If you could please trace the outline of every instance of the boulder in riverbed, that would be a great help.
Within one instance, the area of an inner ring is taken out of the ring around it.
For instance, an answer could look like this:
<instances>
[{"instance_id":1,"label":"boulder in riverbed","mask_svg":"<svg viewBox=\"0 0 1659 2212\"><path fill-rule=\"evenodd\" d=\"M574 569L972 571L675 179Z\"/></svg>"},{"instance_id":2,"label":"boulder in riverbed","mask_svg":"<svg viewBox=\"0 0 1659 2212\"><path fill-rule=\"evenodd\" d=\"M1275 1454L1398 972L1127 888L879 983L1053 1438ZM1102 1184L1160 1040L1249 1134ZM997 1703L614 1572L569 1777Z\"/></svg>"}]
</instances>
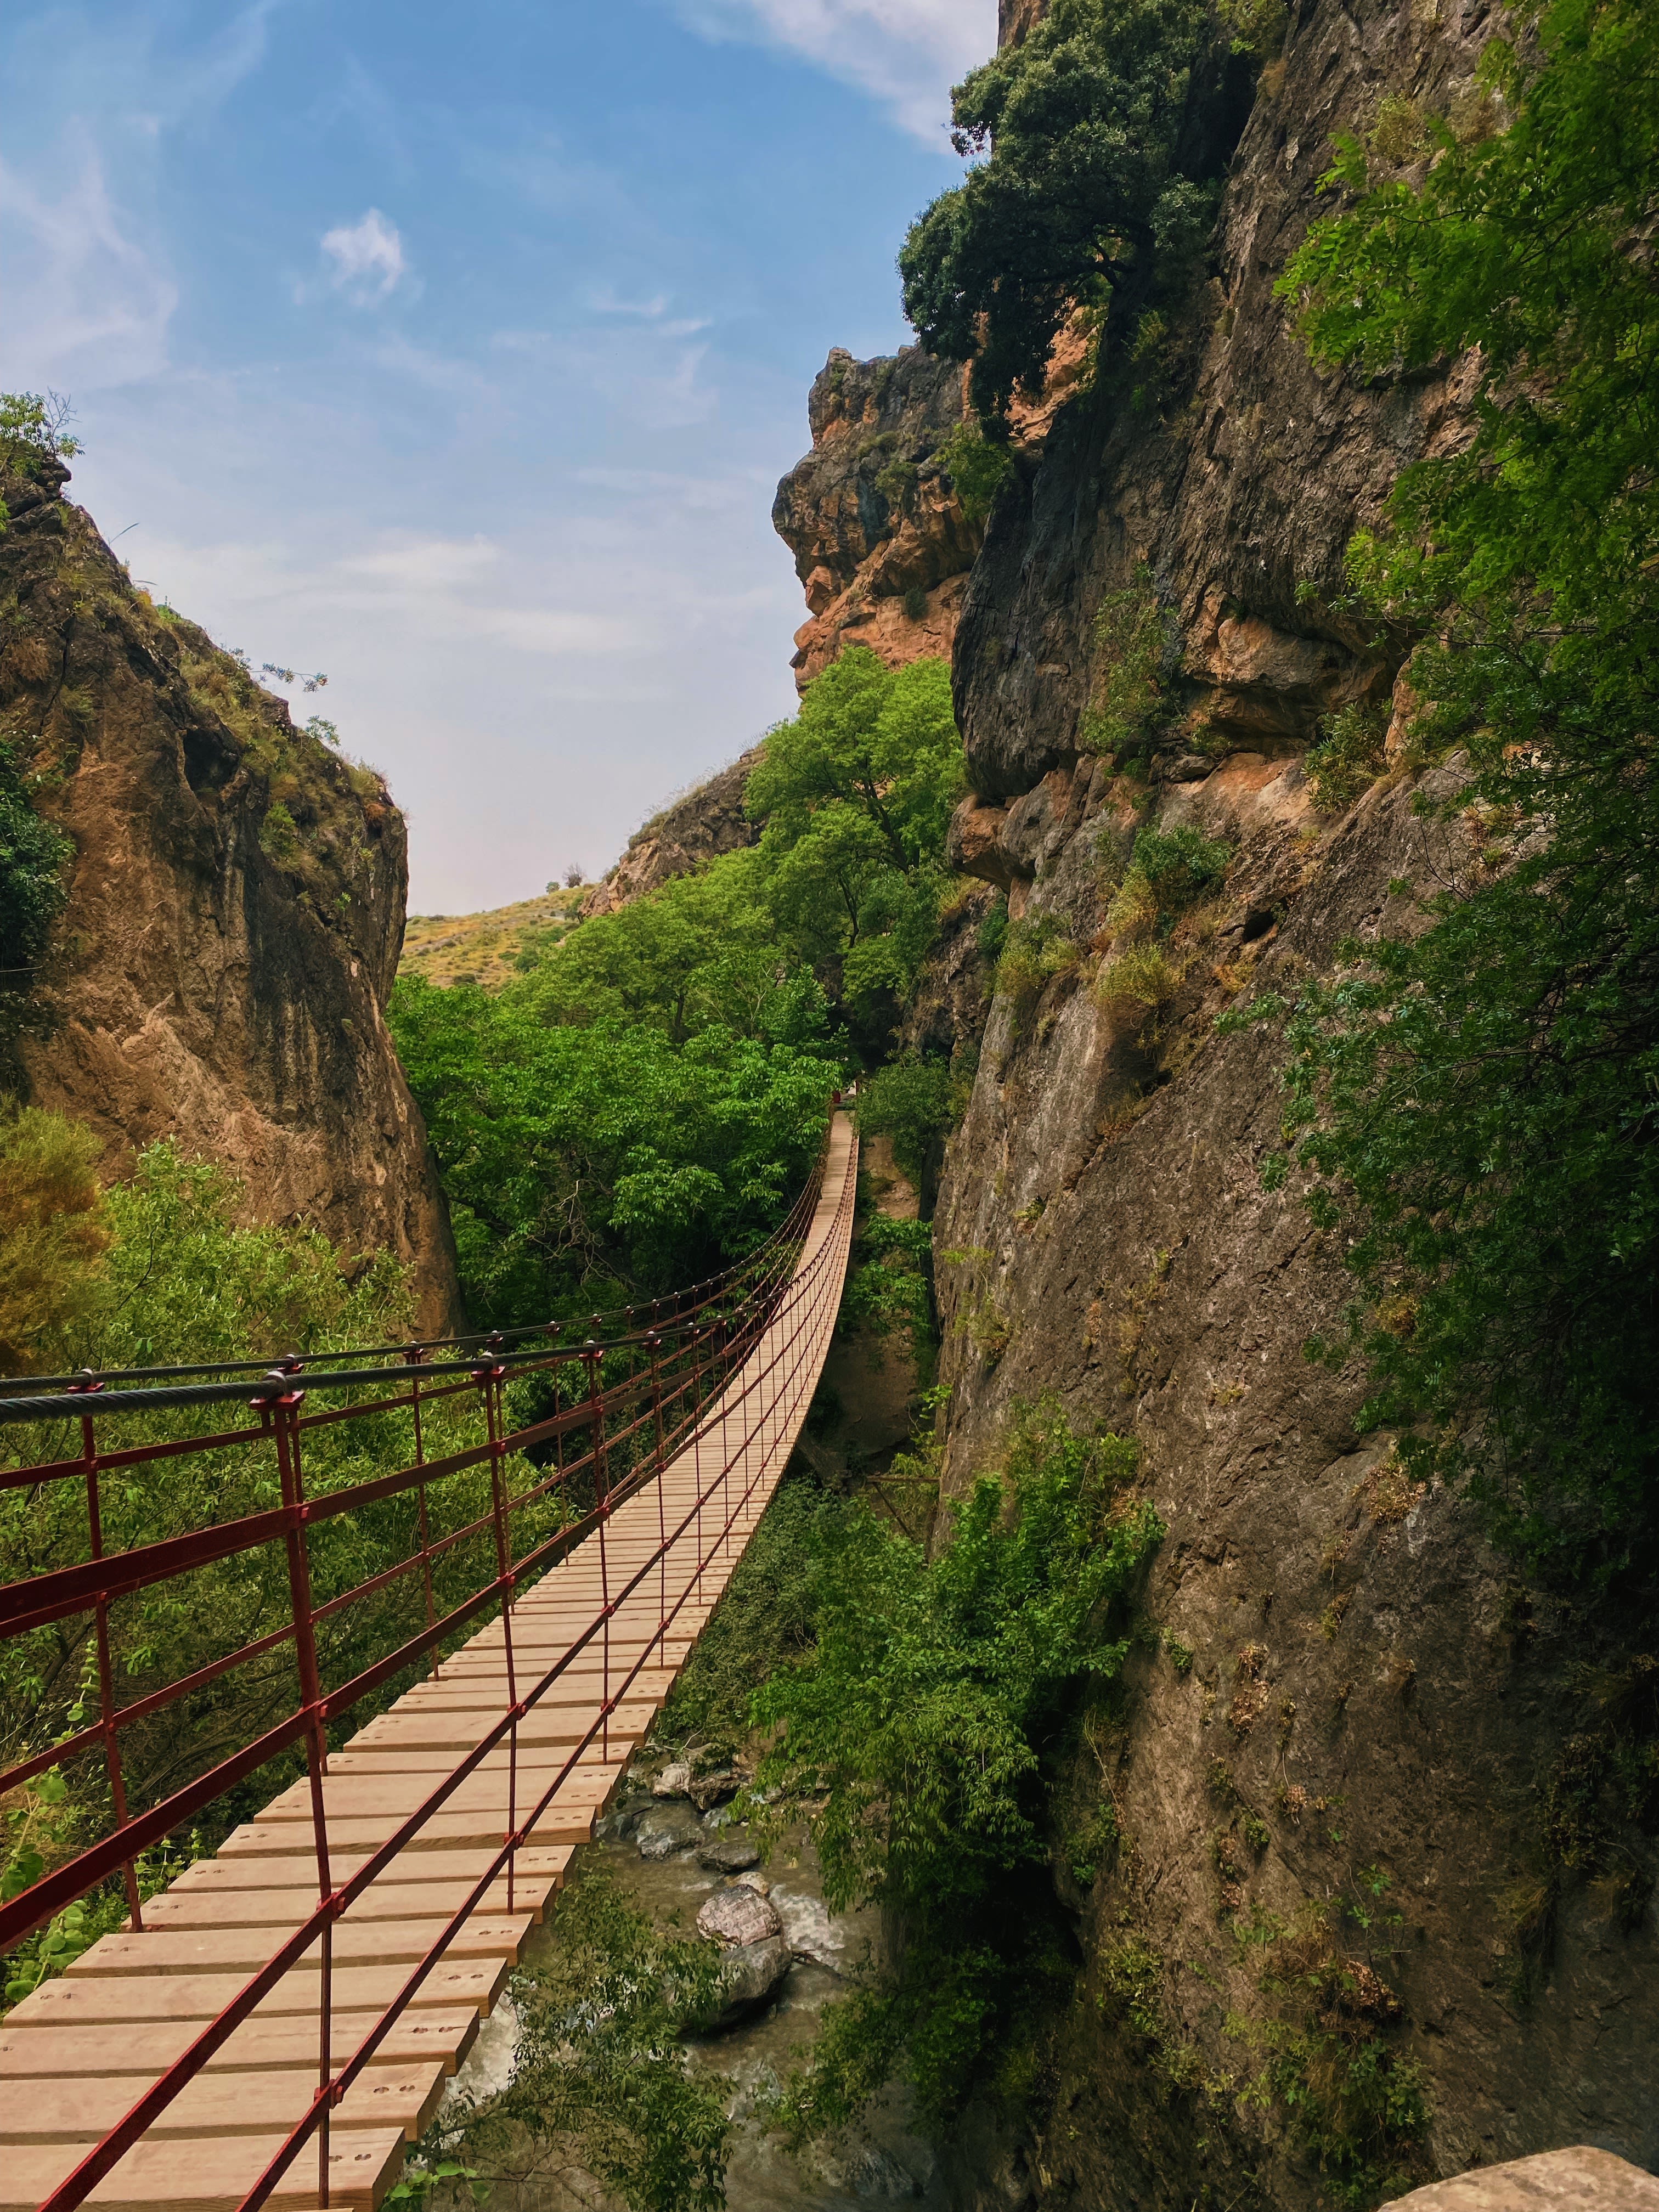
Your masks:
<instances>
[{"instance_id":1,"label":"boulder in riverbed","mask_svg":"<svg viewBox=\"0 0 1659 2212\"><path fill-rule=\"evenodd\" d=\"M696 1921L699 1934L729 1947L750 1946L783 1935L782 1922L769 1898L747 1883L742 1881L715 1890L704 1902Z\"/></svg>"},{"instance_id":2,"label":"boulder in riverbed","mask_svg":"<svg viewBox=\"0 0 1659 2212\"><path fill-rule=\"evenodd\" d=\"M641 1820L637 1832L637 1844L641 1856L648 1861L664 1859L688 1848L701 1839L701 1830L690 1806L681 1803L653 1807Z\"/></svg>"},{"instance_id":3,"label":"boulder in riverbed","mask_svg":"<svg viewBox=\"0 0 1659 2212\"><path fill-rule=\"evenodd\" d=\"M712 1872L735 1875L757 1867L761 1860L757 1847L744 1838L732 1837L721 1838L703 1847L698 1853L699 1864Z\"/></svg>"}]
</instances>

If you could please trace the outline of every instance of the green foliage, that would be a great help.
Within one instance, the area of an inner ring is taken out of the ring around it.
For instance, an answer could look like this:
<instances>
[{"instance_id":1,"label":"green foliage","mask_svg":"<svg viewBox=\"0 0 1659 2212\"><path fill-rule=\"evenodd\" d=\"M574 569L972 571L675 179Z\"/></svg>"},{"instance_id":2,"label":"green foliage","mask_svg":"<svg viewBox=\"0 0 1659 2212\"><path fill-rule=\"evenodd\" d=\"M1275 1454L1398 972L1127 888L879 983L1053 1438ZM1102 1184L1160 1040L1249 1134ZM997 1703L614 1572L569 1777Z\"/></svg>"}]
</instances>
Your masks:
<instances>
[{"instance_id":1,"label":"green foliage","mask_svg":"<svg viewBox=\"0 0 1659 2212\"><path fill-rule=\"evenodd\" d=\"M1536 1562L1605 1576L1653 1559L1659 1419L1659 1151L1652 1142L1659 1065L1659 795L1652 749L1659 705L1659 485L1650 461L1659 404L1659 299L1638 237L1659 184L1659 18L1632 0L1562 0L1540 12L1527 62L1494 40L1482 69L1511 118L1501 134L1462 136L1438 118L1423 122L1436 156L1419 182L1371 182L1366 149L1345 140L1329 182L1356 199L1312 230L1285 278L1318 356L1387 378L1455 356L1474 366L1473 438L1465 450L1405 472L1382 532L1356 540L1349 564L1358 604L1396 635L1427 635L1412 662L1425 757L1462 750L1424 802L1444 823L1449 884L1424 890L1413 933L1346 949L1347 969L1304 993L1290 1022L1291 1133L1320 1219L1346 1225L1359 1291L1346 1329L1376 1378L1365 1418L1413 1425L1401 1448L1413 1469L1473 1474L1498 1535Z\"/></svg>"},{"instance_id":2,"label":"green foliage","mask_svg":"<svg viewBox=\"0 0 1659 2212\"><path fill-rule=\"evenodd\" d=\"M0 1989L0 2010L14 2005L66 1970L97 1941L124 1925L129 1908L124 1881L118 1878L65 1908L7 1957ZM10 1900L33 1884L71 1847L80 1812L60 1771L54 1766L16 1792L6 1814L6 1855L0 1867L0 1901ZM167 1886L199 1852L194 1838L183 1854L163 1844L139 1856L134 1867L142 1902ZM89 1709L73 1715L72 1725L83 1725L92 1714Z\"/></svg>"},{"instance_id":3,"label":"green foliage","mask_svg":"<svg viewBox=\"0 0 1659 2212\"><path fill-rule=\"evenodd\" d=\"M694 1737L710 1748L735 1751L744 1734L749 1698L780 1658L793 1659L810 1646L817 1608L817 1570L814 1536L823 1515L836 1510L810 1480L791 1473L780 1483L712 1616L700 1635L657 1721L657 1739L673 1743Z\"/></svg>"},{"instance_id":4,"label":"green foliage","mask_svg":"<svg viewBox=\"0 0 1659 2212\"><path fill-rule=\"evenodd\" d=\"M962 154L981 156L963 185L935 199L912 227L899 256L905 312L930 351L973 363L973 396L981 416L1001 416L1016 389L1040 392L1053 339L1074 305L1106 308L1101 360L1128 344L1140 317L1187 292L1205 248L1224 169L1248 111L1252 72L1223 21L1202 0L1056 0L1024 39L971 73L953 92L954 143Z\"/></svg>"},{"instance_id":5,"label":"green foliage","mask_svg":"<svg viewBox=\"0 0 1659 2212\"><path fill-rule=\"evenodd\" d=\"M519 975L498 993L401 981L390 1009L394 1034L437 1153L455 1224L463 1284L474 1318L516 1322L647 1297L750 1250L776 1221L811 1164L830 1092L843 1082L848 1049L830 1025L838 1012L876 1059L938 933L945 830L963 774L945 663L924 659L891 672L866 647L848 647L806 690L797 720L773 730L747 787L746 805L766 824L758 847L739 851L524 953Z\"/></svg>"},{"instance_id":6,"label":"green foliage","mask_svg":"<svg viewBox=\"0 0 1659 2212\"><path fill-rule=\"evenodd\" d=\"M1021 1972L1040 1972L1042 1917L1010 1911L1010 1887L1042 1863L1040 1757L1078 1694L1117 1679L1128 1644L1108 1631L1111 1609L1125 1602L1163 1529L1152 1506L1128 1495L1136 1449L1121 1437L1075 1437L1052 1405L1022 1413L1003 1479L983 1477L957 1510L951 1540L931 1560L857 1502L819 1525L816 1644L808 1656L780 1668L753 1698L754 1723L782 1731L757 1778L778 1796L765 1817L776 1823L808 1813L832 1908L870 1899L900 1916L906 1940L893 1983L854 2000L865 2039L837 2027L815 2068L791 2085L789 2103L801 2128L866 2093L901 2051L924 2110L941 2115L960 2098L972 2070L1004 2033Z\"/></svg>"},{"instance_id":7,"label":"green foliage","mask_svg":"<svg viewBox=\"0 0 1659 2212\"><path fill-rule=\"evenodd\" d=\"M994 986L997 994L1012 1000L1017 1018L1024 1018L1049 981L1077 966L1079 957L1076 947L1066 935L1058 916L1045 915L1024 917L1009 926L997 964Z\"/></svg>"},{"instance_id":8,"label":"green foliage","mask_svg":"<svg viewBox=\"0 0 1659 2212\"><path fill-rule=\"evenodd\" d=\"M76 849L70 838L36 812L30 782L11 747L0 742L0 1042L36 1025L41 1016L31 996L36 969L50 947L53 930L67 903L66 867Z\"/></svg>"},{"instance_id":9,"label":"green foliage","mask_svg":"<svg viewBox=\"0 0 1659 2212\"><path fill-rule=\"evenodd\" d=\"M640 1300L705 1275L762 1242L803 1183L816 1156L841 1064L810 1048L740 1035L710 1023L679 1044L652 1021L605 1018L584 1027L544 1018L538 976L492 994L469 984L442 990L416 978L398 981L391 1009L394 1036L444 1171L465 1292L475 1319L519 1322Z\"/></svg>"},{"instance_id":10,"label":"green foliage","mask_svg":"<svg viewBox=\"0 0 1659 2212\"><path fill-rule=\"evenodd\" d=\"M942 1060L907 1056L860 1079L855 1109L857 1125L862 1134L886 1134L891 1139L895 1162L920 1192L923 1186L932 1153L953 1121L952 1080L949 1064Z\"/></svg>"},{"instance_id":11,"label":"green foliage","mask_svg":"<svg viewBox=\"0 0 1659 2212\"><path fill-rule=\"evenodd\" d=\"M520 2036L507 2087L477 2101L465 2098L440 2118L422 2148L429 2169L449 2162L490 2180L531 2186L544 2174L564 2179L572 2167L592 2177L633 2212L723 2212L732 2124L726 2112L734 2086L720 2075L688 2072L679 2043L684 2028L710 2019L720 2003L720 1966L715 1948L700 1940L664 1936L596 1870L562 1893L553 1917L550 1941L512 1984Z\"/></svg>"},{"instance_id":12,"label":"green foliage","mask_svg":"<svg viewBox=\"0 0 1659 2212\"><path fill-rule=\"evenodd\" d=\"M32 478L37 477L43 459L70 459L82 450L82 442L64 429L73 413L67 398L50 391L46 395L27 392L0 392L0 474ZM3 503L0 501L0 532L4 530L8 520Z\"/></svg>"},{"instance_id":13,"label":"green foliage","mask_svg":"<svg viewBox=\"0 0 1659 2212\"><path fill-rule=\"evenodd\" d=\"M241 1192L220 1170L187 1164L165 1143L141 1154L133 1179L106 1194L111 1245L64 1325L32 1348L54 1368L119 1369L141 1364L307 1352L406 1335L411 1318L401 1272L386 1255L347 1265L319 1236L301 1229L237 1225ZM287 1571L279 1545L216 1564L122 1606L112 1617L112 1662L125 1704L287 1618ZM104 1542L118 1552L266 1508L277 1496L274 1454L264 1449L208 1450L104 1479L100 1489ZM122 1730L129 1800L141 1808L208 1765L222 1741L246 1741L267 1723L270 1696L291 1691L291 1661L277 1652L210 1685L188 1701ZM85 1706L91 1621L25 1634L0 1647L0 1760L33 1755L75 1727ZM85 1494L73 1483L0 1492L0 1582L85 1558ZM393 1499L319 1523L311 1534L312 1583L319 1603L406 1555L414 1535L416 1502ZM306 1444L307 1486L316 1494L407 1462L413 1449L406 1413L313 1431ZM412 1631L421 1613L419 1587L404 1582L327 1619L318 1630L325 1679L336 1681ZM100 1759L65 1770L71 1801L57 1827L64 1847L100 1832L110 1814ZM208 1434L223 1421L218 1407L108 1418L109 1443L142 1444L190 1425ZM16 1425L0 1432L0 1457L9 1468L58 1456L76 1447L65 1424ZM434 1534L468 1523L488 1506L488 1475L469 1472L434 1494ZM468 1539L439 1562L440 1598L493 1571L482 1542ZM425 1431L429 1455L476 1438L476 1422L465 1413L434 1406ZM243 1804L289 1776L251 1780Z\"/></svg>"},{"instance_id":14,"label":"green foliage","mask_svg":"<svg viewBox=\"0 0 1659 2212\"><path fill-rule=\"evenodd\" d=\"M849 647L809 686L796 720L773 730L745 790L748 811L766 823L758 854L767 908L786 944L821 974L837 969L839 996L852 1012L869 1017L887 999L907 997L935 933L944 888L943 853L949 817L963 784L961 750L951 704L948 665L923 659L893 672L866 647Z\"/></svg>"},{"instance_id":15,"label":"green foliage","mask_svg":"<svg viewBox=\"0 0 1659 2212\"><path fill-rule=\"evenodd\" d=\"M931 1303L929 1292L933 1230L927 1221L896 1219L877 1212L865 1218L855 1237L842 1302L842 1317L860 1322L876 1335L884 1337L902 1331L909 1337L912 1358L920 1363L931 1341Z\"/></svg>"},{"instance_id":16,"label":"green foliage","mask_svg":"<svg viewBox=\"0 0 1659 2212\"><path fill-rule=\"evenodd\" d=\"M1130 876L1139 876L1148 887L1158 924L1164 929L1200 900L1220 890L1234 851L1228 840L1205 836L1197 828L1184 825L1168 830L1142 827L1137 833L1131 857Z\"/></svg>"},{"instance_id":17,"label":"green foliage","mask_svg":"<svg viewBox=\"0 0 1659 2212\"><path fill-rule=\"evenodd\" d=\"M1345 1917L1367 1932L1380 1917L1376 1903L1390 1885L1388 1872L1373 1867L1361 1871L1358 1894L1342 1899L1336 1909L1312 1905L1292 1928L1258 1911L1237 1932L1241 1958L1254 1951L1261 1958L1261 1989L1280 2004L1278 2015L1264 2021L1229 2016L1226 2033L1263 2051L1267 2063L1243 2094L1243 2104L1279 2114L1317 2161L1327 2191L1347 2212L1361 2212L1413 2186L1412 2164L1428 2126L1429 2111L1423 2069L1391 2044L1389 2032L1400 2021L1401 2002L1367 1958L1350 1956L1335 1942L1334 1923ZM1400 1914L1382 1915L1394 1931L1404 1925Z\"/></svg>"},{"instance_id":18,"label":"green foliage","mask_svg":"<svg viewBox=\"0 0 1659 2212\"><path fill-rule=\"evenodd\" d=\"M1171 712L1170 685L1179 665L1182 639L1173 617L1158 601L1149 569L1141 566L1129 589L1105 595L1097 612L1094 627L1095 660L1089 703L1079 722L1079 741L1086 749L1118 760L1127 769L1141 768L1156 737L1167 724Z\"/></svg>"},{"instance_id":19,"label":"green foliage","mask_svg":"<svg viewBox=\"0 0 1659 2212\"><path fill-rule=\"evenodd\" d=\"M977 950L984 958L994 963L1000 957L1010 927L1007 899L1005 894L998 893L978 927L975 939Z\"/></svg>"},{"instance_id":20,"label":"green foliage","mask_svg":"<svg viewBox=\"0 0 1659 2212\"><path fill-rule=\"evenodd\" d=\"M950 477L963 514L971 522L983 524L988 519L1000 486L1012 468L1012 456L1007 441L987 436L981 423L969 421L956 427L937 451L935 459Z\"/></svg>"},{"instance_id":21,"label":"green foliage","mask_svg":"<svg viewBox=\"0 0 1659 2212\"><path fill-rule=\"evenodd\" d=\"M1375 708L1355 702L1328 719L1323 739L1308 751L1304 765L1316 806L1322 811L1334 812L1351 805L1383 770L1387 717Z\"/></svg>"},{"instance_id":22,"label":"green foliage","mask_svg":"<svg viewBox=\"0 0 1659 2212\"><path fill-rule=\"evenodd\" d=\"M279 799L269 806L260 827L258 841L262 852L281 866L293 860L300 854L301 842L295 821L288 805Z\"/></svg>"},{"instance_id":23,"label":"green foliage","mask_svg":"<svg viewBox=\"0 0 1659 2212\"><path fill-rule=\"evenodd\" d=\"M34 1363L34 1347L91 1312L100 1296L97 1267L112 1237L108 1212L96 1174L98 1140L87 1127L37 1109L0 1109L0 1375L26 1372Z\"/></svg>"}]
</instances>

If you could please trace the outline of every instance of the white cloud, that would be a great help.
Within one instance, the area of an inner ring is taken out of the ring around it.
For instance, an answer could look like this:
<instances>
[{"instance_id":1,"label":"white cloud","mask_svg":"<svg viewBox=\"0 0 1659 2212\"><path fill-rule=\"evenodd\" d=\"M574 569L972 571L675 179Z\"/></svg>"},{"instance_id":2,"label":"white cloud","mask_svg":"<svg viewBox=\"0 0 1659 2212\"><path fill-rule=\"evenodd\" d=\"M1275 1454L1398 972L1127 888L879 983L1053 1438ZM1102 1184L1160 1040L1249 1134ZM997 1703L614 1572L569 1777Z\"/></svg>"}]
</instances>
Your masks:
<instances>
[{"instance_id":1,"label":"white cloud","mask_svg":"<svg viewBox=\"0 0 1659 2212\"><path fill-rule=\"evenodd\" d=\"M949 119L949 87L995 50L997 0L678 0L678 11L690 27L710 40L746 40L782 47L871 94L885 105L903 128L940 151L949 151L944 131Z\"/></svg>"},{"instance_id":2,"label":"white cloud","mask_svg":"<svg viewBox=\"0 0 1659 2212\"><path fill-rule=\"evenodd\" d=\"M355 225L336 227L324 234L319 244L323 253L332 264L329 281L356 304L369 304L388 296L406 273L408 265L398 229L377 209L370 208Z\"/></svg>"},{"instance_id":3,"label":"white cloud","mask_svg":"<svg viewBox=\"0 0 1659 2212\"><path fill-rule=\"evenodd\" d=\"M167 327L178 300L177 288L150 252L131 234L126 217L111 196L100 156L77 125L67 133L65 152L77 173L57 191L34 189L0 161L0 218L10 239L6 284L12 375L19 382L60 384L82 392L132 382L157 372L166 362Z\"/></svg>"}]
</instances>

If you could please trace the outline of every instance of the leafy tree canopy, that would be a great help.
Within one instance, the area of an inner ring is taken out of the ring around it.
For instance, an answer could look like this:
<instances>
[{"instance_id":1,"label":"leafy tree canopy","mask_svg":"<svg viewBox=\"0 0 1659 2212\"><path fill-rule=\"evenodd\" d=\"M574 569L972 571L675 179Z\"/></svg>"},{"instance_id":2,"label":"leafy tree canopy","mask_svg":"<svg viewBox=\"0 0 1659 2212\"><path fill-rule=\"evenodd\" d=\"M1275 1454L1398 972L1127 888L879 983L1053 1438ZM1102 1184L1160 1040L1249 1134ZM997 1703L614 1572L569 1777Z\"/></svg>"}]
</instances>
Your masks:
<instances>
[{"instance_id":1,"label":"leafy tree canopy","mask_svg":"<svg viewBox=\"0 0 1659 2212\"><path fill-rule=\"evenodd\" d=\"M936 198L911 228L899 257L905 312L930 351L974 363L973 396L982 416L1000 416L1016 390L1040 392L1054 335L1076 305L1106 308L1102 358L1130 344L1140 318L1182 293L1204 249L1216 210L1221 178L1249 110L1254 70L1231 24L1206 0L1057 0L1026 37L969 75L953 93L954 143L962 155L981 156L963 184Z\"/></svg>"},{"instance_id":2,"label":"leafy tree canopy","mask_svg":"<svg viewBox=\"0 0 1659 2212\"><path fill-rule=\"evenodd\" d=\"M635 1300L702 1277L761 1242L798 1191L815 1157L840 1061L789 1043L770 1044L711 1024L678 1046L656 1022L548 1023L521 986L493 995L469 984L446 990L411 978L398 984L393 1012L398 1047L444 1171L464 1285L475 1318L517 1321Z\"/></svg>"}]
</instances>

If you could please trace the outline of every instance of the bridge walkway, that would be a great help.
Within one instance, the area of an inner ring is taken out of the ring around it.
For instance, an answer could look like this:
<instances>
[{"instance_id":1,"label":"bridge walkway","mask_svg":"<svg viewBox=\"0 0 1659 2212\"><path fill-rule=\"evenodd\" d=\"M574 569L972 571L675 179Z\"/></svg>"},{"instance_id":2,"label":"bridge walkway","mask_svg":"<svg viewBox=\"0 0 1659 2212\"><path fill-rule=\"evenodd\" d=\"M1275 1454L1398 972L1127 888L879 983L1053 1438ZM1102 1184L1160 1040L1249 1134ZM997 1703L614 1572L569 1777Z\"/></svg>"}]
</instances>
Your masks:
<instances>
[{"instance_id":1,"label":"bridge walkway","mask_svg":"<svg viewBox=\"0 0 1659 2212\"><path fill-rule=\"evenodd\" d=\"M512 1667L519 1698L553 1674L518 1727L516 1746L492 1749L334 1924L328 2055L336 2072L385 2018L525 1814L568 1766L505 1872L485 1892L331 2112L326 2144L328 2204L375 2212L550 1905L714 1608L787 1464L819 1376L838 1308L850 1234L857 1144L847 1115L835 1115L817 1206L790 1285L763 1338L730 1382L696 1439L511 1607ZM143 1931L108 1935L0 2021L0 2212L76 2201L76 2168L318 1907L310 1785L302 1779L143 1905ZM321 2019L319 1946L313 1945L122 2157L79 2198L107 2212L237 2212L259 2190L317 2097ZM507 1635L499 1617L329 1758L324 1787L331 1879L347 1881L511 1711ZM322 2201L316 2147L298 2152L264 2200L296 2212ZM615 1597L605 1633L570 1651Z\"/></svg>"}]
</instances>

